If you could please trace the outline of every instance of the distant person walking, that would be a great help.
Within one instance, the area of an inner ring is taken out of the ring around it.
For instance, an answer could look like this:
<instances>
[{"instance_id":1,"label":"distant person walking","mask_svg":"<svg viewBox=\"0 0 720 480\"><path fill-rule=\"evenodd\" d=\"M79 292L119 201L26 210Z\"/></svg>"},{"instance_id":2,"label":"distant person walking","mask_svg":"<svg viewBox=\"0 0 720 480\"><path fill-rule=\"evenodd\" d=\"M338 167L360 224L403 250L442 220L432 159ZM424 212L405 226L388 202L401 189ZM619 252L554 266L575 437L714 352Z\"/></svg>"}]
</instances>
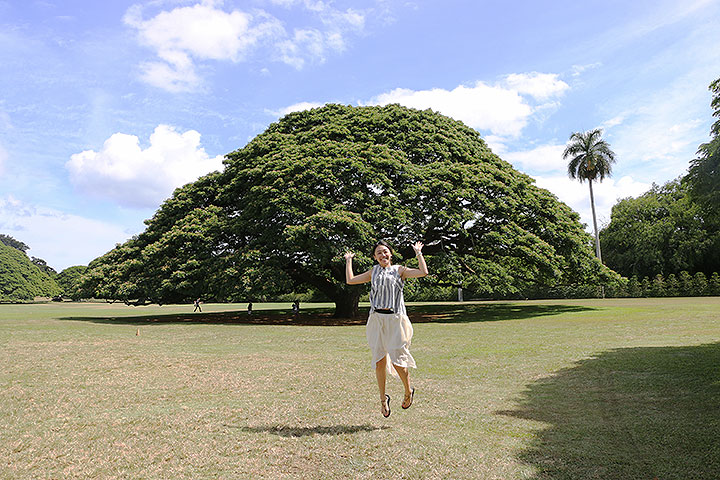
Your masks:
<instances>
[{"instance_id":1,"label":"distant person walking","mask_svg":"<svg viewBox=\"0 0 720 480\"><path fill-rule=\"evenodd\" d=\"M300 306L298 305L301 303L297 300L296 300L293 302L292 309L294 315L298 315L299 314Z\"/></svg>"},{"instance_id":2,"label":"distant person walking","mask_svg":"<svg viewBox=\"0 0 720 480\"><path fill-rule=\"evenodd\" d=\"M409 367L416 368L415 361L409 351L413 334L413 328L407 315L403 294L404 283L406 279L423 277L428 274L428 269L422 253L423 243L417 242L413 246L419 265L418 269L392 264L392 250L385 241L378 241L373 250L373 256L377 263L368 271L357 275L353 274L352 261L355 253L345 252L346 268L346 283L351 284L371 283L370 302L370 312L366 326L366 335L371 351L381 400L381 412L384 417L389 417L391 413L390 404L390 396L385 393L387 372L401 379L405 392L402 408L407 409L413 404L415 389L410 387L409 376Z\"/></svg>"},{"instance_id":3,"label":"distant person walking","mask_svg":"<svg viewBox=\"0 0 720 480\"><path fill-rule=\"evenodd\" d=\"M247 307L247 311L248 315L252 315L253 305L253 303L251 302L249 302Z\"/></svg>"},{"instance_id":4,"label":"distant person walking","mask_svg":"<svg viewBox=\"0 0 720 480\"><path fill-rule=\"evenodd\" d=\"M194 309L193 313L198 311L202 312L201 306L201 302L199 298L194 301Z\"/></svg>"}]
</instances>

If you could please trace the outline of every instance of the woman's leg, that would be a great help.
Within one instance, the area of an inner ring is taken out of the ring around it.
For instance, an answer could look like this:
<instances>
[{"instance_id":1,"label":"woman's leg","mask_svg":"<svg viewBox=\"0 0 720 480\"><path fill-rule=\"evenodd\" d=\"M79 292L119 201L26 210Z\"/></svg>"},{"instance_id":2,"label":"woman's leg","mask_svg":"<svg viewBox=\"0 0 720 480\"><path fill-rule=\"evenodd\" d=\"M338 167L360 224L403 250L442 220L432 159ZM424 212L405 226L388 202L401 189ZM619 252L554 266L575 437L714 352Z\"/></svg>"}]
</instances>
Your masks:
<instances>
[{"instance_id":1,"label":"woman's leg","mask_svg":"<svg viewBox=\"0 0 720 480\"><path fill-rule=\"evenodd\" d=\"M386 368L387 356L384 356L380 361L376 362L376 368L375 372L381 400L382 410L384 416L387 411L388 407L386 402L387 398L385 393L386 389Z\"/></svg>"},{"instance_id":2,"label":"woman's leg","mask_svg":"<svg viewBox=\"0 0 720 480\"><path fill-rule=\"evenodd\" d=\"M393 364L393 366L397 372L403 384L405 392L403 401L402 406L406 408L408 407L411 401L412 392L410 387L409 380L409 370L407 367L403 367Z\"/></svg>"}]
</instances>

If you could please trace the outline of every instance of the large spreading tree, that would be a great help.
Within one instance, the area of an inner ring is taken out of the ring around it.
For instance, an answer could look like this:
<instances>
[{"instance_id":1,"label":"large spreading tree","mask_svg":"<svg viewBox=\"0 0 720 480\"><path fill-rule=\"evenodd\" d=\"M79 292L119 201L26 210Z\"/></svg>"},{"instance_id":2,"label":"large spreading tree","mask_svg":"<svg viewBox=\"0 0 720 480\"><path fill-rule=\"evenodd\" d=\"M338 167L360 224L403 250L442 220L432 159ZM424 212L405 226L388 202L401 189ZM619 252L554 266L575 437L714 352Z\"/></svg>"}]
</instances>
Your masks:
<instances>
[{"instance_id":1,"label":"large spreading tree","mask_svg":"<svg viewBox=\"0 0 720 480\"><path fill-rule=\"evenodd\" d=\"M310 287L336 303L336 316L354 316L363 287L345 285L343 253L349 249L356 252L356 271L372 266L370 250L374 239L387 239L397 248L397 261L412 262L411 242L422 240L432 275L422 281L461 286L481 295L513 295L537 285L601 284L614 276L594 258L590 236L585 232L576 213L490 151L478 133L461 123L429 110L419 111L398 106L364 107L329 105L321 108L288 114L242 148L227 155L225 171L213 173L177 190L147 222L147 230L92 262L83 287L97 297L164 303L189 301L197 297L220 301L246 301Z\"/></svg>"}]
</instances>

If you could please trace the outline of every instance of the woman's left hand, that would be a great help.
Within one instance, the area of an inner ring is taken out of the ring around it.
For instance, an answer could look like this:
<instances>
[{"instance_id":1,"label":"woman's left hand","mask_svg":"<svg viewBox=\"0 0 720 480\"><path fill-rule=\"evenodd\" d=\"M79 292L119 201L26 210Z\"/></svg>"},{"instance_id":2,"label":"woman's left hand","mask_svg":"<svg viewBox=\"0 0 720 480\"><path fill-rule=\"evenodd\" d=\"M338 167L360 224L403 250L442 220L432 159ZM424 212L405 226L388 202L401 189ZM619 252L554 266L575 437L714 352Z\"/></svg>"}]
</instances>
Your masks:
<instances>
[{"instance_id":1,"label":"woman's left hand","mask_svg":"<svg viewBox=\"0 0 720 480\"><path fill-rule=\"evenodd\" d=\"M414 249L416 256L421 255L422 253L423 243L418 241L411 247Z\"/></svg>"}]
</instances>

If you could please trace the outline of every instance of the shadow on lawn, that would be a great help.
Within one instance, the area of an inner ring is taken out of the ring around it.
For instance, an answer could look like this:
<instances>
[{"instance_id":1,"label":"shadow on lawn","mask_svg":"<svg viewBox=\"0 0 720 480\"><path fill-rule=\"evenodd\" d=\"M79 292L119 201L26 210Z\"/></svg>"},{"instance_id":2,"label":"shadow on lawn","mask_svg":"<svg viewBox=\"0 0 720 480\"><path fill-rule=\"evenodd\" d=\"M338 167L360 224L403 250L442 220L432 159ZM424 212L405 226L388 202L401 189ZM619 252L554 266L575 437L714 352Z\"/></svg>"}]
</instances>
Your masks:
<instances>
[{"instance_id":1,"label":"shadow on lawn","mask_svg":"<svg viewBox=\"0 0 720 480\"><path fill-rule=\"evenodd\" d=\"M720 479L720 343L699 346L624 348L606 352L531 384L517 410L496 413L548 424L519 456L520 460L537 468L535 479Z\"/></svg>"},{"instance_id":2,"label":"shadow on lawn","mask_svg":"<svg viewBox=\"0 0 720 480\"><path fill-rule=\"evenodd\" d=\"M412 306L408 308L409 315L413 323L424 323L428 322L439 323L458 323L481 322L523 319L568 313L576 313L597 310L592 307L573 305L551 304L525 304L503 303L460 304L445 305L426 305Z\"/></svg>"},{"instance_id":3,"label":"shadow on lawn","mask_svg":"<svg viewBox=\"0 0 720 480\"><path fill-rule=\"evenodd\" d=\"M344 425L327 426L305 427L295 427L278 425L257 427L239 427L242 431L250 433L269 433L284 437L300 437L318 435L337 435L352 434L362 432L374 432L389 429L386 426L378 427L366 424L354 426Z\"/></svg>"},{"instance_id":4,"label":"shadow on lawn","mask_svg":"<svg viewBox=\"0 0 720 480\"><path fill-rule=\"evenodd\" d=\"M324 326L365 325L367 318L367 309L363 309L357 318L334 318L331 311L324 309L313 310L309 309L295 316L290 311L277 311L271 312L257 311L250 315L243 311L209 312L201 313L146 315L111 317L64 317L59 320L86 321L105 324L132 324L145 325L159 323L204 324L246 324L269 325ZM412 323L464 323L522 319L567 313L576 313L594 310L594 308L574 305L558 305L534 304L530 305L506 303L425 305L408 307L408 313Z\"/></svg>"}]
</instances>

